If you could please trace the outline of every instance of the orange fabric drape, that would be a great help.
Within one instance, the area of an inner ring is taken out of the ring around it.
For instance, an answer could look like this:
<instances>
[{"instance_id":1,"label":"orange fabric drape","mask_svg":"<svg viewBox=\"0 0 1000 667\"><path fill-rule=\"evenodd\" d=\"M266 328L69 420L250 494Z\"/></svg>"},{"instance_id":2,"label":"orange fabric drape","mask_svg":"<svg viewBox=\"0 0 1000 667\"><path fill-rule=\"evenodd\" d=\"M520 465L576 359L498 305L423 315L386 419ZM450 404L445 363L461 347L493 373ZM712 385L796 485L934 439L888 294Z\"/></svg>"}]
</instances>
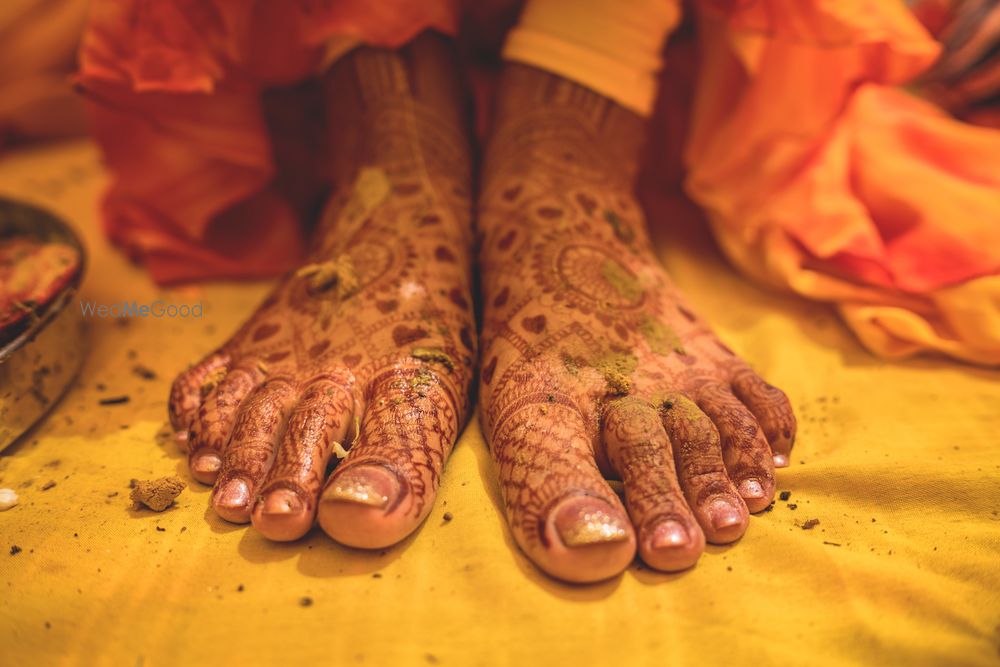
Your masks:
<instances>
[{"instance_id":1,"label":"orange fabric drape","mask_svg":"<svg viewBox=\"0 0 1000 667\"><path fill-rule=\"evenodd\" d=\"M316 74L331 38L338 37L391 47L401 45L427 27L451 33L457 29L457 11L452 2L327 2L319 0L271 0L249 3L238 0L175 0L168 2L94 0L80 55L79 85L92 103L94 130L115 178L103 203L105 227L113 241L144 262L157 282L166 283L215 277L256 277L272 275L292 267L304 250L304 233L298 200L275 181L276 153L287 149L272 142L275 131L264 102L271 89L294 86ZM306 103L308 91L292 89L278 103L287 107ZM293 182L318 179L305 168L282 179ZM310 128L294 128L295 132L308 136ZM318 145L314 135L302 145Z\"/></svg>"},{"instance_id":2,"label":"orange fabric drape","mask_svg":"<svg viewBox=\"0 0 1000 667\"><path fill-rule=\"evenodd\" d=\"M694 92L682 137L686 193L704 211L724 252L741 270L757 279L837 306L849 326L872 351L891 358L931 349L972 362L1000 365L1000 132L958 122L903 88L933 64L941 48L900 0L691 0L697 20L698 61L682 74ZM426 27L455 33L459 12L452 2L259 2L173 0L159 3L95 1L82 51L80 85L94 102L95 129L115 177L105 201L105 222L112 239L145 262L158 282L271 275L291 267L303 251L302 210L314 171L308 147L286 151L288 126L277 127L266 102L274 88L287 88L278 107L306 106L308 90L293 87L317 72L329 39L339 36L387 46L400 45ZM675 88L664 93L676 108L686 103ZM296 155L292 170L282 160L282 151Z\"/></svg>"},{"instance_id":3,"label":"orange fabric drape","mask_svg":"<svg viewBox=\"0 0 1000 667\"><path fill-rule=\"evenodd\" d=\"M939 54L939 46L901 2L878 0L761 0L734 4L721 12L718 1L702 7L699 35L701 59L686 146L687 192L706 212L722 249L739 268L760 280L791 289L807 297L834 302L849 325L869 348L883 356L897 357L932 349L972 362L1000 364L1000 132L961 123L900 88L930 66Z\"/></svg>"}]
</instances>

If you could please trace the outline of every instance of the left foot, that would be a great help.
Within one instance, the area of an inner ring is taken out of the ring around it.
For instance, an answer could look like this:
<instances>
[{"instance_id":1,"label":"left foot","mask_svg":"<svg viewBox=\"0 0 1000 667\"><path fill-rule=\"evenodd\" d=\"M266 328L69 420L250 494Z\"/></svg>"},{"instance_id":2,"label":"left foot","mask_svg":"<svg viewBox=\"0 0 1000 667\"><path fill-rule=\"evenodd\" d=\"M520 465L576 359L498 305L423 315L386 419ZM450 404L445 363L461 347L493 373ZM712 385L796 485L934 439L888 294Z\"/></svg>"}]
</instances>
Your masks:
<instances>
[{"instance_id":1,"label":"left foot","mask_svg":"<svg viewBox=\"0 0 1000 667\"><path fill-rule=\"evenodd\" d=\"M644 127L639 118L590 91L552 75L522 66L509 66L499 92L498 124L486 152L480 210L483 323L480 387L481 421L495 459L511 530L522 549L544 572L569 581L596 581L620 573L632 560L636 550L650 567L670 571L693 566L706 544L735 542L747 529L748 513L766 509L774 495L774 466L786 465L795 431L795 419L785 394L765 382L726 347L692 311L653 255L640 208L631 194ZM604 480L607 476L624 480L625 506Z\"/></svg>"},{"instance_id":2,"label":"left foot","mask_svg":"<svg viewBox=\"0 0 1000 667\"><path fill-rule=\"evenodd\" d=\"M469 199L470 157L448 51L436 38L426 37L399 52L360 48L337 63L327 77L334 179L338 183L315 237L310 262L284 280L234 337L175 381L169 403L173 427L186 437L192 476L214 487L212 507L224 520L252 524L268 539L293 540L308 532L315 518L333 539L352 546L381 549L411 534L431 510L445 461L467 415L475 345L475 326L471 303L471 227ZM328 478L328 463L340 463Z\"/></svg>"}]
</instances>

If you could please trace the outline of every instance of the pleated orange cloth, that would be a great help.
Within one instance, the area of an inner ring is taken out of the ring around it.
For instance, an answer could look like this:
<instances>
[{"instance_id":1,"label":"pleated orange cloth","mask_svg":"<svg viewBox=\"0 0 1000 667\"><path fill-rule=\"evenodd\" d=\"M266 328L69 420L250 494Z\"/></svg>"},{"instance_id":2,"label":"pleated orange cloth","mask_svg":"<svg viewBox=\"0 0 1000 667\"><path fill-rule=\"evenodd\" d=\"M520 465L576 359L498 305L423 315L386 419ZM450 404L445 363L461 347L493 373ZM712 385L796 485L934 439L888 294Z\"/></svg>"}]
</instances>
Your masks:
<instances>
[{"instance_id":1,"label":"pleated orange cloth","mask_svg":"<svg viewBox=\"0 0 1000 667\"><path fill-rule=\"evenodd\" d=\"M309 87L298 85L319 73L333 37L389 47L400 46L426 28L454 34L458 13L453 2L289 0L248 3L225 0L173 0L162 2L94 0L80 53L79 87L92 102L93 129L115 178L103 202L105 227L112 240L146 265L157 282L170 283L218 277L266 277L289 269L301 258L304 244L303 213L322 188L317 159L307 148L316 145L322 128Z\"/></svg>"},{"instance_id":2,"label":"pleated orange cloth","mask_svg":"<svg viewBox=\"0 0 1000 667\"><path fill-rule=\"evenodd\" d=\"M1000 131L964 124L899 88L928 68L938 56L939 46L901 2L878 0L763 0L731 4L724 12L714 3L705 3L698 27L701 59L686 146L687 192L707 213L721 247L738 268L760 280L791 289L805 296L835 303L846 321L868 348L886 357L903 357L922 350L936 350L967 361L988 364L1000 362Z\"/></svg>"},{"instance_id":3,"label":"pleated orange cloth","mask_svg":"<svg viewBox=\"0 0 1000 667\"><path fill-rule=\"evenodd\" d=\"M870 350L890 358L931 350L979 364L1000 363L1000 131L961 123L901 88L933 64L941 47L900 0L695 0L686 8L697 15L697 56L686 74L695 90L683 137L686 193L705 213L723 250L742 271L761 281L836 305L847 323ZM291 267L303 252L303 219L321 191L317 158L302 139L319 125L308 113L309 79L318 71L333 37L395 47L427 27L454 34L460 9L452 2L267 2L255 4L182 0L158 3L96 1L82 51L79 83L94 102L96 133L115 177L105 202L105 225L113 240L143 261L159 283L207 278L266 276ZM599 91L612 85L584 71L582 83ZM663 96L685 104L670 88Z\"/></svg>"}]
</instances>

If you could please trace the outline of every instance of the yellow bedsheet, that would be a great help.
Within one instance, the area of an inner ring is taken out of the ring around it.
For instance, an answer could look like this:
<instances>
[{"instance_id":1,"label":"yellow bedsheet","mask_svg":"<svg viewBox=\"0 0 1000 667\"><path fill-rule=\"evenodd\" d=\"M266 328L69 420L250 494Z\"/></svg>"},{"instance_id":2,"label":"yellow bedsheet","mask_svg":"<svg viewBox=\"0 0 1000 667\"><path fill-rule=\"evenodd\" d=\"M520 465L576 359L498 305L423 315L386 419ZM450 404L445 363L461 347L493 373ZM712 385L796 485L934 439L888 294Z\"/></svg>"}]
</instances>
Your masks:
<instances>
[{"instance_id":1,"label":"yellow bedsheet","mask_svg":"<svg viewBox=\"0 0 1000 667\"><path fill-rule=\"evenodd\" d=\"M792 397L801 423L792 467L778 472L778 487L792 496L754 520L743 542L728 548L711 547L694 570L665 576L636 565L615 581L577 588L543 578L516 549L506 531L488 453L475 422L466 429L445 473L438 503L427 523L403 544L377 554L338 547L317 530L296 544L270 544L251 530L226 524L207 511L208 490L191 481L180 451L162 438L167 390L174 374L222 341L269 289L265 284L221 284L162 291L101 238L95 208L104 179L95 150L86 142L8 156L0 160L0 194L18 196L60 212L82 232L91 254L83 298L104 302L167 299L206 304L200 320L89 321L89 357L79 380L44 423L0 456L0 487L16 488L20 505L0 515L0 665L122 665L251 664L262 662L385 665L710 665L737 660L780 665L905 664L997 665L1000 651L1000 374L940 360L883 363L862 350L828 307L764 291L749 284L725 265L703 230L670 230L659 241L665 263L726 341ZM178 474L190 484L175 508L162 514L129 509L128 479ZM100 397L129 394L128 405L98 406ZM132 372L137 363L156 371L151 381ZM800 527L810 518L821 522L809 531Z\"/></svg>"}]
</instances>

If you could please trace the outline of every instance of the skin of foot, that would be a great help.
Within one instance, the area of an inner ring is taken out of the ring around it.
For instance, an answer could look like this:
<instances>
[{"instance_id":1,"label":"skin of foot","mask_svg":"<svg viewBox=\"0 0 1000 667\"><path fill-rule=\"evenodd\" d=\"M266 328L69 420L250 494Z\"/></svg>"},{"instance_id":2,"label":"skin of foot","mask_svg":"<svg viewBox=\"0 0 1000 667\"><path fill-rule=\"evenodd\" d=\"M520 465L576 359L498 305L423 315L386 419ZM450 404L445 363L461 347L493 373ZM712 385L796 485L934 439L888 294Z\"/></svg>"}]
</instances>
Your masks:
<instances>
[{"instance_id":1,"label":"skin of foot","mask_svg":"<svg viewBox=\"0 0 1000 667\"><path fill-rule=\"evenodd\" d=\"M643 120L591 91L556 76L524 66L508 64L498 92L495 126L486 150L479 207L480 261L483 310L480 398L481 423L491 449L511 531L524 553L545 572L564 580L589 583L623 572L637 553L648 566L666 572L692 567L708 542L722 545L739 539L748 527L748 513L764 510L774 498L774 467L786 465L797 426L789 401L780 390L766 383L714 335L685 301L654 256L633 188L644 131ZM605 480L622 480L624 503Z\"/></svg>"},{"instance_id":2,"label":"skin of foot","mask_svg":"<svg viewBox=\"0 0 1000 667\"><path fill-rule=\"evenodd\" d=\"M305 534L316 521L336 541L355 547L382 548L407 537L431 511L446 459L467 416L476 345L471 293L470 153L453 59L444 41L426 35L398 53L362 48L341 59L326 76L332 194L313 237L312 254L301 268L289 274L229 342L175 379L169 402L171 423L188 449L191 474L202 483L214 485L211 502L216 514L233 523L250 523L268 539L293 540Z\"/></svg>"}]
</instances>

